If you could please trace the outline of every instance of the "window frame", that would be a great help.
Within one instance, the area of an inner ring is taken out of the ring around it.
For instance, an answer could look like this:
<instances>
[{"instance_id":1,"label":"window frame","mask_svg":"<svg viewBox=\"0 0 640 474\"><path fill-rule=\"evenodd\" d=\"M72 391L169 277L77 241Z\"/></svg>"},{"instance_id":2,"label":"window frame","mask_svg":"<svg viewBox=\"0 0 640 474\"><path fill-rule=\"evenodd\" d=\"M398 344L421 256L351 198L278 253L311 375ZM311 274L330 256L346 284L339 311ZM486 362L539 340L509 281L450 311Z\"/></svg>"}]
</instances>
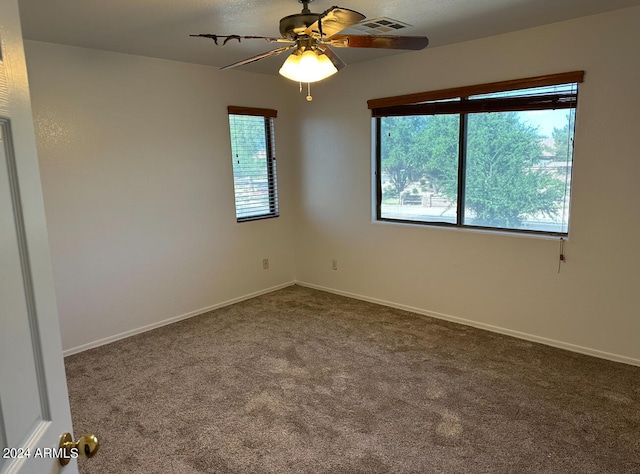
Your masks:
<instances>
[{"instance_id":1,"label":"window frame","mask_svg":"<svg viewBox=\"0 0 640 474\"><path fill-rule=\"evenodd\" d=\"M273 109L248 107L242 106L228 106L227 109L229 120L232 115L238 115L262 117L264 120L264 127L266 151L265 161L267 174L268 190L269 211L264 213L243 217L239 217L239 212L242 208L238 207L238 197L235 179L236 160L234 156L233 137L233 132L230 120L229 125L234 191L234 204L237 223L280 217L279 216L278 192L276 166L275 135L275 126L274 119L277 118L277 110Z\"/></svg>"},{"instance_id":2,"label":"window frame","mask_svg":"<svg viewBox=\"0 0 640 474\"><path fill-rule=\"evenodd\" d=\"M578 85L584 81L584 70L564 73L505 81L454 88L369 100L368 105L374 121L375 194L375 221L384 222L474 230L481 230L504 233L530 234L566 238L568 234L568 225L566 232L559 232L530 229L522 229L464 224L465 202L468 117L473 113L559 109L563 108L577 110ZM388 117L426 115L441 115L444 114L459 114L458 151L458 181L455 223L382 217L382 125L381 118ZM544 96L492 98L469 100L469 97L541 87L566 85L576 84L575 94L561 93Z\"/></svg>"}]
</instances>

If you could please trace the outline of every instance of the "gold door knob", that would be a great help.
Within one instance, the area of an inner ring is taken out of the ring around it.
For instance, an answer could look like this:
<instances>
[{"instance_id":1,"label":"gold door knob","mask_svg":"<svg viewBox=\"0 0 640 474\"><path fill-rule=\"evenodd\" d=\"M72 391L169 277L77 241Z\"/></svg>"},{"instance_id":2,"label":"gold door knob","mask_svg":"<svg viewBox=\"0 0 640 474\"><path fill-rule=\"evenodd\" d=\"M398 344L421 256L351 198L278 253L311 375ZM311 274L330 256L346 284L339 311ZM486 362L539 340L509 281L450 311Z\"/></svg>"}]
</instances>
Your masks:
<instances>
[{"instance_id":1,"label":"gold door knob","mask_svg":"<svg viewBox=\"0 0 640 474\"><path fill-rule=\"evenodd\" d=\"M75 459L80 455L90 458L96 454L99 448L99 441L95 435L86 435L81 437L74 443L70 433L64 433L61 437L59 447L63 451L63 455L59 459L60 464L64 466L68 464L71 459Z\"/></svg>"}]
</instances>

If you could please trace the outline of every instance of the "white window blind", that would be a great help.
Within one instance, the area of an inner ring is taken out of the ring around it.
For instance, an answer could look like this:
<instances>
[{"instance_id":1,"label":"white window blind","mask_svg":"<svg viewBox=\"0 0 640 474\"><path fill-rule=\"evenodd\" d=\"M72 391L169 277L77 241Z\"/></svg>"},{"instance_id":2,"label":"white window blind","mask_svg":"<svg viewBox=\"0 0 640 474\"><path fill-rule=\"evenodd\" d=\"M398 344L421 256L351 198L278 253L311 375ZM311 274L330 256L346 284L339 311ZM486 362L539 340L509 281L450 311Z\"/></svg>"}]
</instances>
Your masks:
<instances>
[{"instance_id":1,"label":"white window blind","mask_svg":"<svg viewBox=\"0 0 640 474\"><path fill-rule=\"evenodd\" d=\"M277 182L275 148L274 119L277 115L277 111L270 109L260 109L228 106L232 154L236 214L237 222L274 217L278 217Z\"/></svg>"}]
</instances>

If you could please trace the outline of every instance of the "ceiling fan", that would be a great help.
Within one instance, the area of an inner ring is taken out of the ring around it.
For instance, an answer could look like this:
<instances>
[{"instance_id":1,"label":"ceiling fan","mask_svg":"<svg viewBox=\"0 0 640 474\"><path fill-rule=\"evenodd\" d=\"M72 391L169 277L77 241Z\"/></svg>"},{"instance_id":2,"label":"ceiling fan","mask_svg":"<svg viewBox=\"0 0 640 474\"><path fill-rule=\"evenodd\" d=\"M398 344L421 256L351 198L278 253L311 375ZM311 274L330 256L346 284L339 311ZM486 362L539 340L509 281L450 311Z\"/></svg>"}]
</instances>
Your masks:
<instances>
[{"instance_id":1,"label":"ceiling fan","mask_svg":"<svg viewBox=\"0 0 640 474\"><path fill-rule=\"evenodd\" d=\"M286 43L286 45L220 68L225 70L244 65L291 50L292 52L279 71L281 75L297 82L304 83L316 82L330 76L346 65L330 47L343 48L363 48L420 50L428 46L428 38L424 36L360 35L338 34L343 30L362 21L366 18L363 14L346 8L334 6L320 14L311 12L307 5L314 0L296 0L303 5L302 12L284 17L279 22L280 37L203 34L195 34L189 36L211 38L217 46L222 39L222 46L233 40L240 42L244 39L260 39L272 43ZM309 94L306 100L312 100Z\"/></svg>"}]
</instances>

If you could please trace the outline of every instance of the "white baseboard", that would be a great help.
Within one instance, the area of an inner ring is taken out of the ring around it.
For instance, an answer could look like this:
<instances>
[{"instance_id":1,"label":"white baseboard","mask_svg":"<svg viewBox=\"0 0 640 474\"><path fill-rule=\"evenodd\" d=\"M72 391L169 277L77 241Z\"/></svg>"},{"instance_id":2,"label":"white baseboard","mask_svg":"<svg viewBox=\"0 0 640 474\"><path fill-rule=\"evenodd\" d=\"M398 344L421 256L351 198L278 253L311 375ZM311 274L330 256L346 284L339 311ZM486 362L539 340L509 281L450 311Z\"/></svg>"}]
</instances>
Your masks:
<instances>
[{"instance_id":1,"label":"white baseboard","mask_svg":"<svg viewBox=\"0 0 640 474\"><path fill-rule=\"evenodd\" d=\"M360 300L395 308L422 315L474 327L480 329L550 346L604 359L636 366L640 366L640 360L624 356L585 347L551 339L478 322L445 314L439 313L384 300L334 289L296 280L295 284L301 286L323 291Z\"/></svg>"},{"instance_id":2,"label":"white baseboard","mask_svg":"<svg viewBox=\"0 0 640 474\"><path fill-rule=\"evenodd\" d=\"M151 324L101 339L62 351L64 357L81 352L113 342L141 333L148 331L189 318L230 305L294 285L296 281L293 281L248 294L204 308L173 317Z\"/></svg>"},{"instance_id":3,"label":"white baseboard","mask_svg":"<svg viewBox=\"0 0 640 474\"><path fill-rule=\"evenodd\" d=\"M301 281L293 281L255 292L187 313L128 331L62 351L64 357L81 352L141 333L186 319L249 299L294 285L298 285L360 300L395 308L422 315L465 325L538 343L604 359L636 366L640 366L640 360L560 341L482 323L453 316L380 299L330 288Z\"/></svg>"}]
</instances>

